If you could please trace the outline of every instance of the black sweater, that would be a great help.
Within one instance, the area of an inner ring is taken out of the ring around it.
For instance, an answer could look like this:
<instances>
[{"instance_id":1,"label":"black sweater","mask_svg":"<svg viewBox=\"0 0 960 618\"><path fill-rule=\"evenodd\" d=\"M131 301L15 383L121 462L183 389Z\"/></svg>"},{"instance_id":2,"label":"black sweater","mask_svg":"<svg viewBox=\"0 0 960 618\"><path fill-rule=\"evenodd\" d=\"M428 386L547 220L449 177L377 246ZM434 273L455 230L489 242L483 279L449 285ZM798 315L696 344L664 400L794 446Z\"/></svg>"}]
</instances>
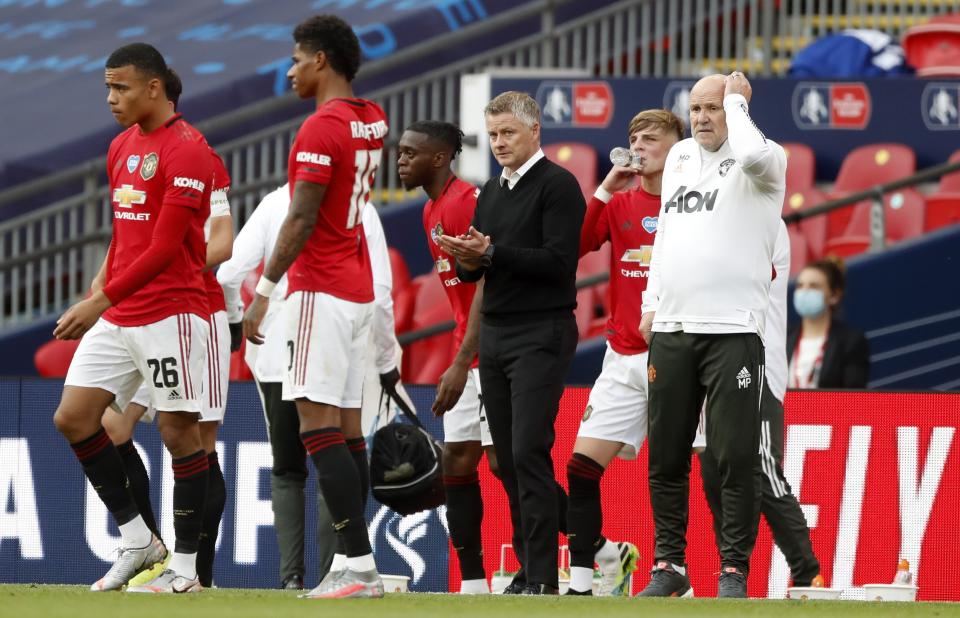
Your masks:
<instances>
[{"instance_id":1,"label":"black sweater","mask_svg":"<svg viewBox=\"0 0 960 618\"><path fill-rule=\"evenodd\" d=\"M580 232L586 207L578 182L570 172L544 158L531 167L510 190L506 181L501 187L500 176L487 180L478 197L472 226L490 238L495 247L491 267L469 272L458 266L458 276L467 283L485 277L482 311L484 319L513 318L533 319L547 315L573 311L576 306L576 277Z\"/></svg>"}]
</instances>

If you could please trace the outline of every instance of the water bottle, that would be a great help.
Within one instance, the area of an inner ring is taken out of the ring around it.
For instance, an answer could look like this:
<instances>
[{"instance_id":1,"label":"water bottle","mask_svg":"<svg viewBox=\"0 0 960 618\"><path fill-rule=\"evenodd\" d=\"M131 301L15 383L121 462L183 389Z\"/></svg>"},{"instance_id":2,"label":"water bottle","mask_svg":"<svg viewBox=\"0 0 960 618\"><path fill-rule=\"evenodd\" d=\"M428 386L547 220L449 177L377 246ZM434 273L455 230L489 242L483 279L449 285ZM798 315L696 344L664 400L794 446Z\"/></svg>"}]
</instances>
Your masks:
<instances>
[{"instance_id":1,"label":"water bottle","mask_svg":"<svg viewBox=\"0 0 960 618\"><path fill-rule=\"evenodd\" d=\"M912 574L910 571L910 565L908 560L904 559L900 559L898 563L896 573L893 582L896 585L912 585Z\"/></svg>"},{"instance_id":2,"label":"water bottle","mask_svg":"<svg viewBox=\"0 0 960 618\"><path fill-rule=\"evenodd\" d=\"M626 167L631 167L637 169L641 168L643 164L643 159L640 153L634 152L627 148L619 147L614 147L610 153L610 160L613 164Z\"/></svg>"}]
</instances>

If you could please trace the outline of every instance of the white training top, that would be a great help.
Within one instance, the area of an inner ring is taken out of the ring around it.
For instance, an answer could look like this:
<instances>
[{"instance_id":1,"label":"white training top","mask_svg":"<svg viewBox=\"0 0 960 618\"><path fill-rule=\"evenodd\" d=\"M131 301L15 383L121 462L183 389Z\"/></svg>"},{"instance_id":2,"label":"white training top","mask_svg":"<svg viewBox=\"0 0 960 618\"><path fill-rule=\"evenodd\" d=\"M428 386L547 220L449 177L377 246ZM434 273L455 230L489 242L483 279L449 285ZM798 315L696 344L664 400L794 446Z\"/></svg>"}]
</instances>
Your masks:
<instances>
[{"instance_id":1,"label":"white training top","mask_svg":"<svg viewBox=\"0 0 960 618\"><path fill-rule=\"evenodd\" d=\"M362 221L372 268L375 300L372 326L373 362L379 374L385 373L397 367L397 359L400 346L396 339L392 295L392 272L386 239L378 213L373 204L368 203L362 210Z\"/></svg>"},{"instance_id":2,"label":"white training top","mask_svg":"<svg viewBox=\"0 0 960 618\"><path fill-rule=\"evenodd\" d=\"M765 345L765 363L764 378L774 396L782 403L786 391L788 375L788 362L786 350L787 306L787 292L791 260L789 235L785 224L780 219L773 257L773 266L777 275L769 285L769 306L766 314L764 339Z\"/></svg>"},{"instance_id":3,"label":"white training top","mask_svg":"<svg viewBox=\"0 0 960 618\"><path fill-rule=\"evenodd\" d=\"M262 262L268 262L273 252L280 229L289 209L289 190L286 184L264 197L235 238L231 258L219 266L217 278L224 290L228 319L229 324L242 321L244 310L240 289L245 278ZM286 296L287 280L285 274L277 284L270 298L269 307L261 325L261 332L266 339L261 346L252 344L248 341L245 350L245 361L259 382L281 382L285 370L284 361L285 356L283 330L276 317L280 314Z\"/></svg>"},{"instance_id":4,"label":"white training top","mask_svg":"<svg viewBox=\"0 0 960 618\"><path fill-rule=\"evenodd\" d=\"M779 145L765 137L750 118L745 99L740 95L728 95L723 99L729 136L716 152L706 151L691 137L672 146L666 160L662 184L661 207L646 290L643 297L643 313L656 311L652 330L661 332L724 333L755 332L763 337L774 249L785 189L786 154Z\"/></svg>"}]
</instances>

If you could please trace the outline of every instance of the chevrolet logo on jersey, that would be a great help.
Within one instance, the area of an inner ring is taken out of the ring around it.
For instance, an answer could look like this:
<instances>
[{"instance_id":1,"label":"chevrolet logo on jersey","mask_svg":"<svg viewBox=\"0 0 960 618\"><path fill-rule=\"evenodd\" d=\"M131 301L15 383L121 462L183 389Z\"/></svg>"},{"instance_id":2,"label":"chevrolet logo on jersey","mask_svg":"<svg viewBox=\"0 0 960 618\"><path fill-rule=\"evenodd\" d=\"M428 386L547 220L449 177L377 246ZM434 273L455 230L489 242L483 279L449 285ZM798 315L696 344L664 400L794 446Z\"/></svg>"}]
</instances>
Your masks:
<instances>
[{"instance_id":1,"label":"chevrolet logo on jersey","mask_svg":"<svg viewBox=\"0 0 960 618\"><path fill-rule=\"evenodd\" d=\"M622 262L637 263L646 266L650 265L652 254L653 245L644 245L637 249L627 249L621 259Z\"/></svg>"},{"instance_id":2,"label":"chevrolet logo on jersey","mask_svg":"<svg viewBox=\"0 0 960 618\"><path fill-rule=\"evenodd\" d=\"M113 190L113 201L117 203L120 207L128 208L132 208L134 204L141 205L145 203L146 196L146 192L134 189L133 185L125 184Z\"/></svg>"},{"instance_id":3,"label":"chevrolet logo on jersey","mask_svg":"<svg viewBox=\"0 0 960 618\"><path fill-rule=\"evenodd\" d=\"M703 194L697 191L691 191L687 192L687 186L681 185L675 192L668 202L664 205L664 213L669 212L671 208L676 208L677 213L687 212L688 213L699 212L704 208L708 211L712 211L719 193L719 189Z\"/></svg>"}]
</instances>

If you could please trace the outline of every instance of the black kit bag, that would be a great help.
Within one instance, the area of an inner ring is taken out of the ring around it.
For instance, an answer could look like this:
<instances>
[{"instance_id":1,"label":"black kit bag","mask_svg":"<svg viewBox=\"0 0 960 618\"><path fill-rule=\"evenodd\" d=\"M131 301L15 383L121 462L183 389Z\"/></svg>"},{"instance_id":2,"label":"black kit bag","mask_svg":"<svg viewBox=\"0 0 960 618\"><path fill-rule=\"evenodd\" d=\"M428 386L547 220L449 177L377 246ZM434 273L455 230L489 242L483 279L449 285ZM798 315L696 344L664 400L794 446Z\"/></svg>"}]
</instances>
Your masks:
<instances>
[{"instance_id":1,"label":"black kit bag","mask_svg":"<svg viewBox=\"0 0 960 618\"><path fill-rule=\"evenodd\" d=\"M373 496L381 503L403 516L438 507L445 502L441 465L442 445L432 437L406 403L399 397L393 398L384 393L388 400L392 399L403 414L413 424L392 422L377 430L374 436L370 459L370 475Z\"/></svg>"}]
</instances>

